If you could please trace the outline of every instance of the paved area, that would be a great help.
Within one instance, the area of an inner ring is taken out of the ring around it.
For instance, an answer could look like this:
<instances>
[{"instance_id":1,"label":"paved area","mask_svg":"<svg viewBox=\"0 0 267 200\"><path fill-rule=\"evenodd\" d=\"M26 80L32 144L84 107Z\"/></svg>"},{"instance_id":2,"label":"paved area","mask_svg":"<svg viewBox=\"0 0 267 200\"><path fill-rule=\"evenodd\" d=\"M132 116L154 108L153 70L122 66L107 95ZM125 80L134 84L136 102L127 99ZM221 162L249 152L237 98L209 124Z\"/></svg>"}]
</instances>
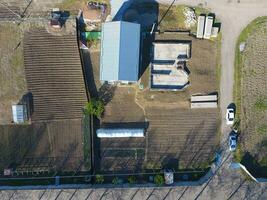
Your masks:
<instances>
[{"instance_id":1,"label":"paved area","mask_svg":"<svg viewBox=\"0 0 267 200\"><path fill-rule=\"evenodd\" d=\"M231 156L226 150L226 141L229 130L225 125L224 119L226 106L233 101L232 90L233 90L234 58L235 46L237 38L242 29L251 21L258 16L267 15L267 0L222 0L182 0L176 2L182 4L197 5L200 3L214 11L221 20L222 24L222 32L223 36L222 45L222 67L220 96L222 115L222 138L221 142L223 151L223 164L215 175L207 182L200 186L189 187L185 186L173 188L142 188L120 189L88 189L66 190L33 190L29 191L25 190L18 191L10 190L0 192L0 199L134 199L138 200L145 199L204 199L202 200L215 199L219 200L222 199L267 199L267 184L251 182L243 178L238 171L230 168ZM161 3L171 4L172 0L160 0Z\"/></svg>"}]
</instances>

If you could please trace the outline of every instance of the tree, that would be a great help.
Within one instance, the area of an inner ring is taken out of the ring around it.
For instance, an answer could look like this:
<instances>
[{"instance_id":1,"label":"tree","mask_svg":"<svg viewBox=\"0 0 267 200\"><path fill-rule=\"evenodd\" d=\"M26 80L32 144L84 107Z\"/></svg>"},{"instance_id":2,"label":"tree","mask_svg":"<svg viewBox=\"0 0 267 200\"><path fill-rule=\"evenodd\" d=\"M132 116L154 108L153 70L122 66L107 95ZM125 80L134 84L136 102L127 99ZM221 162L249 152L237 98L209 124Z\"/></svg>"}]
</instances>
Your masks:
<instances>
[{"instance_id":1,"label":"tree","mask_svg":"<svg viewBox=\"0 0 267 200\"><path fill-rule=\"evenodd\" d=\"M162 175L158 174L159 175L156 175L154 179L154 183L158 186L162 186L164 183L164 177Z\"/></svg>"},{"instance_id":2,"label":"tree","mask_svg":"<svg viewBox=\"0 0 267 200\"><path fill-rule=\"evenodd\" d=\"M102 100L97 100L99 99L92 98L86 105L85 107L85 111L86 113L94 115L98 117L102 117L101 116L104 111L104 104Z\"/></svg>"},{"instance_id":3,"label":"tree","mask_svg":"<svg viewBox=\"0 0 267 200\"><path fill-rule=\"evenodd\" d=\"M133 176L129 176L128 179L129 184L135 184L136 182L136 178Z\"/></svg>"},{"instance_id":4,"label":"tree","mask_svg":"<svg viewBox=\"0 0 267 200\"><path fill-rule=\"evenodd\" d=\"M95 182L98 184L102 184L104 181L104 176L102 175L96 175L95 178Z\"/></svg>"}]
</instances>

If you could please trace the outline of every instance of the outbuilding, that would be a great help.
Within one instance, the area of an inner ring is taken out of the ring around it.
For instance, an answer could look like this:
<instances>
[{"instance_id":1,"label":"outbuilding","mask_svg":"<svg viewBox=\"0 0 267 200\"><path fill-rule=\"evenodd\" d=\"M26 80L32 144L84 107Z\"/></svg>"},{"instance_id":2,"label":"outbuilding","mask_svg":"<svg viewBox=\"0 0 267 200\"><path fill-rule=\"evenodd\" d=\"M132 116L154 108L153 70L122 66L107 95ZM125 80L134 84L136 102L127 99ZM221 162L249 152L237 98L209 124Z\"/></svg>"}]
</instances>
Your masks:
<instances>
[{"instance_id":1,"label":"outbuilding","mask_svg":"<svg viewBox=\"0 0 267 200\"><path fill-rule=\"evenodd\" d=\"M111 83L118 82L126 83L138 81L139 65L140 43L140 24L133 23L121 21L115 21L111 22L107 22L102 25L101 46L100 71L100 81L107 81Z\"/></svg>"}]
</instances>

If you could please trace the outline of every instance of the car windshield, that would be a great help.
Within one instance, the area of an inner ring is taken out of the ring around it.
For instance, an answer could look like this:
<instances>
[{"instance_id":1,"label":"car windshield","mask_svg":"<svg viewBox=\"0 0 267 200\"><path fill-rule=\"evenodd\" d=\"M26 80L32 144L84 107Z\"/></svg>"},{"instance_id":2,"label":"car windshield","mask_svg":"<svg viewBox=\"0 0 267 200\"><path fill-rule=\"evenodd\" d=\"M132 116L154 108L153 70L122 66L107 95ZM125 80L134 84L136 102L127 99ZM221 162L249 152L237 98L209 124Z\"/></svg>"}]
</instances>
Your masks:
<instances>
[{"instance_id":1,"label":"car windshield","mask_svg":"<svg viewBox=\"0 0 267 200\"><path fill-rule=\"evenodd\" d=\"M228 118L229 120L233 120L233 118L231 114L228 114Z\"/></svg>"},{"instance_id":2,"label":"car windshield","mask_svg":"<svg viewBox=\"0 0 267 200\"><path fill-rule=\"evenodd\" d=\"M231 145L231 148L234 149L235 147L235 145Z\"/></svg>"}]
</instances>

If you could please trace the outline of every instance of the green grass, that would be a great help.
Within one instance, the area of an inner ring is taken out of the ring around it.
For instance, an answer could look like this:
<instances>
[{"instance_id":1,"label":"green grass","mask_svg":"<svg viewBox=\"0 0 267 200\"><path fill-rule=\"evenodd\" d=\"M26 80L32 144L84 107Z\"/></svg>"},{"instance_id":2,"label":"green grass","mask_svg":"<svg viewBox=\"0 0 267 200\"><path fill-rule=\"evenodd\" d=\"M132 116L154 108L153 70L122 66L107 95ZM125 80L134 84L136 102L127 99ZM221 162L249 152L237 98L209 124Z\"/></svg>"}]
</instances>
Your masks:
<instances>
[{"instance_id":1,"label":"green grass","mask_svg":"<svg viewBox=\"0 0 267 200\"><path fill-rule=\"evenodd\" d=\"M267 98L263 96L259 96L261 97L258 97L254 105L256 111L266 111L267 109Z\"/></svg>"},{"instance_id":2,"label":"green grass","mask_svg":"<svg viewBox=\"0 0 267 200\"><path fill-rule=\"evenodd\" d=\"M242 53L239 52L239 46L241 42L245 42L250 35L250 34L254 32L254 30L258 28L264 23L267 21L267 16L263 16L265 17L259 17L254 20L243 30L239 36L236 46L235 55L235 59L234 68L235 66L234 78L235 82L234 83L234 89L233 91L234 101L236 105L236 115L240 120L241 102L241 85L242 73L243 61L243 57Z\"/></svg>"},{"instance_id":3,"label":"green grass","mask_svg":"<svg viewBox=\"0 0 267 200\"><path fill-rule=\"evenodd\" d=\"M173 6L168 12L165 16L165 14L169 7L169 5L165 5L161 4L159 6L159 21L161 21L160 25L159 25L161 30L180 29L185 29L185 25L184 22L185 18L183 13L183 9L186 7L183 5Z\"/></svg>"},{"instance_id":4,"label":"green grass","mask_svg":"<svg viewBox=\"0 0 267 200\"><path fill-rule=\"evenodd\" d=\"M165 16L164 15L168 9L169 7L169 5L165 5L161 4L159 6L159 19L157 20L161 21L160 25L159 25L161 30L163 31L166 30L175 30L179 29L182 30L186 30L185 23L184 24L185 18L185 17L183 13L184 8L189 6L183 5L172 6ZM204 8L200 7L190 7L192 8L196 11L195 12L197 18L200 14L206 14L210 13L210 11ZM197 24L194 25L196 26L191 27L191 32L196 32ZM163 15L165 17L162 19Z\"/></svg>"},{"instance_id":5,"label":"green grass","mask_svg":"<svg viewBox=\"0 0 267 200\"><path fill-rule=\"evenodd\" d=\"M262 135L267 135L267 124L262 124L264 125L260 125L257 129L257 132Z\"/></svg>"},{"instance_id":6,"label":"green grass","mask_svg":"<svg viewBox=\"0 0 267 200\"><path fill-rule=\"evenodd\" d=\"M236 105L236 116L239 122L238 124L240 123L241 115L241 84L242 76L245 74L242 74L243 62L243 54L239 51L239 47L240 43L245 42L246 42L247 38L258 28L264 23L267 21L267 16L263 17L259 17L254 20L243 30L239 36L236 46L235 55L235 61L234 66L235 70L234 75L234 88L233 93L234 101ZM238 145L236 150L234 154L234 160L237 162L241 162L242 158L243 158L244 154L240 145ZM265 109L266 107L265 103L263 102L261 97L261 99L258 99L258 103L255 104L255 107L257 107L261 110ZM266 127L258 127L258 131L265 131Z\"/></svg>"},{"instance_id":7,"label":"green grass","mask_svg":"<svg viewBox=\"0 0 267 200\"><path fill-rule=\"evenodd\" d=\"M83 144L84 162L85 167L88 172L91 168L91 142L90 137L91 129L90 122L91 124L90 115L87 113L84 114L83 125Z\"/></svg>"}]
</instances>

